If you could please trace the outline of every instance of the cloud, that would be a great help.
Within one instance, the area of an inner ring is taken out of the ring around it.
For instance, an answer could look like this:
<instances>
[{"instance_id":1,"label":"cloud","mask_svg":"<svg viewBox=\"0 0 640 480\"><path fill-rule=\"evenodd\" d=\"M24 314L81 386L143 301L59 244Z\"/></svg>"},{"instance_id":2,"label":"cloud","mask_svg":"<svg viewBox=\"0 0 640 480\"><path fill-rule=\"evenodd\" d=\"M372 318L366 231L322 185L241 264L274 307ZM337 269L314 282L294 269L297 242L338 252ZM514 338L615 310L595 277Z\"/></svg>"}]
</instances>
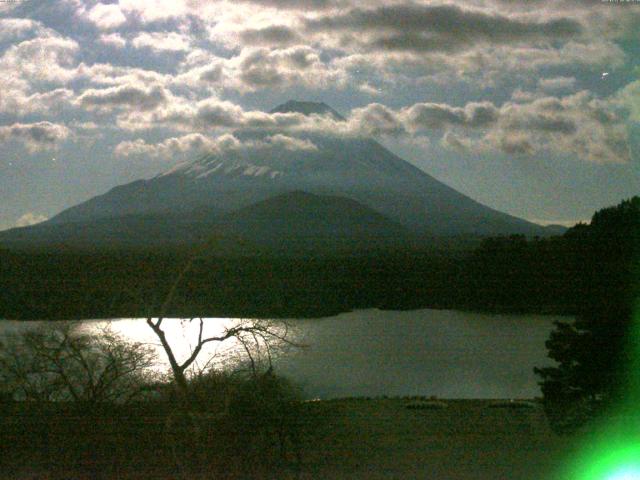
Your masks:
<instances>
[{"instance_id":1,"label":"cloud","mask_svg":"<svg viewBox=\"0 0 640 480\"><path fill-rule=\"evenodd\" d=\"M198 4L194 3L194 8L190 9L187 4L188 2L184 0L119 0L119 5L123 12L132 14L143 23L148 23L160 21L172 18L176 18L183 17L193 10L193 13L197 13Z\"/></svg>"},{"instance_id":2,"label":"cloud","mask_svg":"<svg viewBox=\"0 0 640 480\"><path fill-rule=\"evenodd\" d=\"M119 48L124 48L126 45L126 41L120 34L114 33L109 34L101 34L97 39L100 43L114 47Z\"/></svg>"},{"instance_id":3,"label":"cloud","mask_svg":"<svg viewBox=\"0 0 640 480\"><path fill-rule=\"evenodd\" d=\"M119 66L106 63L98 63L90 65L80 63L75 71L75 78L81 80L87 81L93 84L114 86L137 85L141 86L154 84L161 85L167 85L172 82L173 77L167 74L163 74L153 70L126 66Z\"/></svg>"},{"instance_id":4,"label":"cloud","mask_svg":"<svg viewBox=\"0 0 640 480\"><path fill-rule=\"evenodd\" d=\"M640 80L631 83L624 87L616 96L616 100L621 106L629 111L630 119L635 122L640 122Z\"/></svg>"},{"instance_id":5,"label":"cloud","mask_svg":"<svg viewBox=\"0 0 640 480\"><path fill-rule=\"evenodd\" d=\"M412 137L426 134L436 135L445 130L441 142L444 146L458 150L501 151L510 155L533 155L542 151L551 151L563 155L571 155L583 160L595 163L627 162L630 158L628 137L624 120L613 101L596 99L589 91L563 97L544 96L515 102L510 100L499 107L490 102L470 102L462 106L433 103L418 103L395 110L377 102L354 109L345 121L341 121L329 116L307 115L296 113L268 113L256 111L246 111L233 103L212 98L192 104L188 103L168 104L147 113L134 112L120 118L120 126L131 130L153 128L159 125L185 131L242 130L290 133L310 132L333 136L375 136ZM274 137L272 141L283 142L282 138Z\"/></svg>"},{"instance_id":6,"label":"cloud","mask_svg":"<svg viewBox=\"0 0 640 480\"><path fill-rule=\"evenodd\" d=\"M259 48L255 49L244 49L235 64L229 66L236 71L233 77L238 81L235 85L237 89L254 90L261 88L284 88L293 85L301 85L311 88L321 88L325 87L340 88L343 80L338 72L332 69L320 59L320 52L308 46L295 46L290 48L278 49Z\"/></svg>"},{"instance_id":7,"label":"cloud","mask_svg":"<svg viewBox=\"0 0 640 480\"><path fill-rule=\"evenodd\" d=\"M293 29L287 26L281 25L272 25L267 27L256 29L247 29L241 32L240 35L241 40L246 44L253 45L287 45L300 42L302 37Z\"/></svg>"},{"instance_id":8,"label":"cloud","mask_svg":"<svg viewBox=\"0 0 640 480\"><path fill-rule=\"evenodd\" d=\"M28 212L19 217L15 224L15 227L24 227L40 223L45 221L49 218L46 216L32 212Z\"/></svg>"},{"instance_id":9,"label":"cloud","mask_svg":"<svg viewBox=\"0 0 640 480\"><path fill-rule=\"evenodd\" d=\"M118 144L113 152L118 156L135 156L146 155L152 157L156 157L171 158L174 154L195 150L205 151L206 150L216 150L221 145L237 142L236 138L225 137L217 141L201 134L196 133L182 136L169 138L157 144L149 144L142 139L137 139L133 141L125 141Z\"/></svg>"},{"instance_id":10,"label":"cloud","mask_svg":"<svg viewBox=\"0 0 640 480\"><path fill-rule=\"evenodd\" d=\"M269 147L283 148L283 149L291 151L314 151L318 150L317 146L314 143L307 139L301 139L281 134L275 134L277 135L267 136L262 142L254 143L254 149L256 144L258 148L262 148L262 145Z\"/></svg>"},{"instance_id":11,"label":"cloud","mask_svg":"<svg viewBox=\"0 0 640 480\"><path fill-rule=\"evenodd\" d=\"M75 74L74 64L76 55L80 48L78 43L73 39L55 35L45 34L47 35L21 42L8 48L0 58L0 70L4 72L5 77L12 76L25 81L64 83L74 78Z\"/></svg>"},{"instance_id":12,"label":"cloud","mask_svg":"<svg viewBox=\"0 0 640 480\"><path fill-rule=\"evenodd\" d=\"M399 117L398 113L387 107L378 103L373 103L362 108L354 109L349 119L349 130L354 131L361 132L365 135L371 135L375 136L382 135L398 135L406 132L406 128Z\"/></svg>"},{"instance_id":13,"label":"cloud","mask_svg":"<svg viewBox=\"0 0 640 480\"><path fill-rule=\"evenodd\" d=\"M234 91L245 93L266 89L281 90L297 86L313 89L339 89L347 87L347 79L344 71L321 58L321 51L309 46L296 45L284 48L244 47L238 55L227 58L199 49L190 52L181 65L180 72L173 78L172 83L177 86L185 86L210 89L216 87L216 93L223 91Z\"/></svg>"},{"instance_id":14,"label":"cloud","mask_svg":"<svg viewBox=\"0 0 640 480\"><path fill-rule=\"evenodd\" d=\"M213 138L196 133L182 136L169 138L155 144L150 144L142 139L122 142L116 146L114 153L118 156L145 156L167 158L172 158L175 154L196 151L218 154L233 150L250 149L280 148L291 151L317 151L317 146L310 141L281 134L270 135L263 138L240 141L233 134L224 134Z\"/></svg>"},{"instance_id":15,"label":"cloud","mask_svg":"<svg viewBox=\"0 0 640 480\"><path fill-rule=\"evenodd\" d=\"M345 2L334 0L239 0L240 2L253 4L265 7L271 7L279 9L310 10L321 10L333 7Z\"/></svg>"},{"instance_id":16,"label":"cloud","mask_svg":"<svg viewBox=\"0 0 640 480\"><path fill-rule=\"evenodd\" d=\"M576 19L563 17L540 20L532 20L523 16L518 18L474 9L463 8L454 4L444 5L422 5L406 3L397 5L383 6L371 9L354 8L344 13L331 13L306 20L306 26L312 32L339 32L358 33L344 39L347 44L354 43L369 49L422 52L443 51L455 51L475 45L479 42L491 44L510 44L535 41L565 40L579 36L584 28Z\"/></svg>"},{"instance_id":17,"label":"cloud","mask_svg":"<svg viewBox=\"0 0 640 480\"><path fill-rule=\"evenodd\" d=\"M168 102L148 111L137 109L125 109L117 118L119 128L131 131L147 130L161 127L186 132L210 132L216 130L266 131L291 132L336 132L339 128L342 134L351 134L347 129L351 128L330 115L306 115L297 112L271 113L254 110L245 110L237 104L213 96L199 101L194 102L182 97L173 96Z\"/></svg>"},{"instance_id":18,"label":"cloud","mask_svg":"<svg viewBox=\"0 0 640 480\"><path fill-rule=\"evenodd\" d=\"M32 35L43 30L42 24L33 20L24 18L0 18L0 43L9 42L14 42L28 35Z\"/></svg>"},{"instance_id":19,"label":"cloud","mask_svg":"<svg viewBox=\"0 0 640 480\"><path fill-rule=\"evenodd\" d=\"M58 144L65 140L69 137L71 132L66 126L45 121L26 124L20 123L16 123L6 126L0 126L0 142L17 141L23 144L30 153L48 149L57 148Z\"/></svg>"},{"instance_id":20,"label":"cloud","mask_svg":"<svg viewBox=\"0 0 640 480\"><path fill-rule=\"evenodd\" d=\"M131 43L136 48L147 48L155 51L162 52L166 51L175 52L187 51L190 47L189 39L184 35L174 32L143 32L134 38Z\"/></svg>"},{"instance_id":21,"label":"cloud","mask_svg":"<svg viewBox=\"0 0 640 480\"><path fill-rule=\"evenodd\" d=\"M59 88L44 92L38 92L31 94L20 88L4 90L8 94L0 96L0 112L10 113L15 115L22 116L33 113L47 113L58 112L62 108L69 105L74 95L73 91L65 88Z\"/></svg>"},{"instance_id":22,"label":"cloud","mask_svg":"<svg viewBox=\"0 0 640 480\"><path fill-rule=\"evenodd\" d=\"M414 134L444 129L449 126L459 126L467 128L477 128L489 126L497 121L499 114L497 107L489 102L472 102L462 107L455 107L444 104L428 103L418 103L401 109L395 110L378 103L373 103L361 108L354 109L347 122L347 131L357 135L397 135Z\"/></svg>"},{"instance_id":23,"label":"cloud","mask_svg":"<svg viewBox=\"0 0 640 480\"><path fill-rule=\"evenodd\" d=\"M170 95L164 87L157 85L146 86L129 84L101 89L87 89L76 99L76 104L89 110L110 111L114 109L133 109L145 111L152 110L165 103Z\"/></svg>"},{"instance_id":24,"label":"cloud","mask_svg":"<svg viewBox=\"0 0 640 480\"><path fill-rule=\"evenodd\" d=\"M535 98L531 101L507 102L499 108L497 118L481 137L468 135L463 129L455 133L447 133L443 139L443 145L459 150L463 149L480 151L495 150L511 155L524 155L529 156L546 151L572 156L578 159L594 163L624 163L630 160L630 151L628 134L624 119L618 112L614 101L597 99L589 91L583 91L563 97L545 97Z\"/></svg>"},{"instance_id":25,"label":"cloud","mask_svg":"<svg viewBox=\"0 0 640 480\"><path fill-rule=\"evenodd\" d=\"M445 104L427 103L422 103L416 104L405 110L402 115L406 117L406 122L409 126L411 130L419 130L440 129L450 125L459 125L473 128L478 127L484 127L496 122L498 115L498 109L490 102L472 102L467 104L464 108L450 106Z\"/></svg>"},{"instance_id":26,"label":"cloud","mask_svg":"<svg viewBox=\"0 0 640 480\"><path fill-rule=\"evenodd\" d=\"M100 29L106 30L116 28L125 23L127 19L117 4L107 4L99 3L92 7L87 14L87 18L92 22Z\"/></svg>"},{"instance_id":27,"label":"cloud","mask_svg":"<svg viewBox=\"0 0 640 480\"><path fill-rule=\"evenodd\" d=\"M457 151L463 153L468 153L473 150L475 146L474 142L469 138L457 134L450 130L447 130L441 139L440 144L445 148Z\"/></svg>"}]
</instances>

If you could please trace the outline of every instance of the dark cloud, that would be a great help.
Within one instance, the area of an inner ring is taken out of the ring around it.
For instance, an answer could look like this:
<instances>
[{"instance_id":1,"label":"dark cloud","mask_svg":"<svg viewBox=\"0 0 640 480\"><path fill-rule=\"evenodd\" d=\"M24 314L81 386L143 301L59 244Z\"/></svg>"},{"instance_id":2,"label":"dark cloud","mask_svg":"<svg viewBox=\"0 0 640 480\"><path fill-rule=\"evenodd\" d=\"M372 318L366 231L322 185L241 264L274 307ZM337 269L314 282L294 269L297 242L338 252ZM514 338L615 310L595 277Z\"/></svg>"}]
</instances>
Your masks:
<instances>
[{"instance_id":1,"label":"dark cloud","mask_svg":"<svg viewBox=\"0 0 640 480\"><path fill-rule=\"evenodd\" d=\"M223 77L223 69L222 65L214 65L202 71L199 76L200 80L208 82L216 82L220 81Z\"/></svg>"},{"instance_id":2,"label":"dark cloud","mask_svg":"<svg viewBox=\"0 0 640 480\"><path fill-rule=\"evenodd\" d=\"M335 0L237 0L243 3L250 3L266 7L270 7L282 9L303 10L303 11L312 10L321 10L330 8L344 3L343 1Z\"/></svg>"},{"instance_id":3,"label":"dark cloud","mask_svg":"<svg viewBox=\"0 0 640 480\"><path fill-rule=\"evenodd\" d=\"M15 140L23 143L30 152L34 152L48 148L55 148L57 144L63 141L69 137L70 131L66 126L45 121L34 123L17 123L6 126L0 126L0 142Z\"/></svg>"},{"instance_id":4,"label":"dark cloud","mask_svg":"<svg viewBox=\"0 0 640 480\"><path fill-rule=\"evenodd\" d=\"M309 86L330 84L334 89L338 86L336 82L329 84L329 77L332 73L320 59L318 52L308 46L295 46L290 48L280 49L259 48L254 50L248 50L238 65L237 77L240 81L239 85L243 88L251 90L262 88L280 88L295 84Z\"/></svg>"},{"instance_id":5,"label":"dark cloud","mask_svg":"<svg viewBox=\"0 0 640 480\"><path fill-rule=\"evenodd\" d=\"M511 155L524 155L528 156L533 155L536 151L536 149L527 137L516 134L512 134L510 135L503 135L499 137L498 148L505 153Z\"/></svg>"},{"instance_id":6,"label":"dark cloud","mask_svg":"<svg viewBox=\"0 0 640 480\"><path fill-rule=\"evenodd\" d=\"M276 87L285 82L285 76L283 75L275 62L270 60L270 52L265 49L260 49L252 52L244 58L240 64L240 71L239 76L242 82L253 88Z\"/></svg>"},{"instance_id":7,"label":"dark cloud","mask_svg":"<svg viewBox=\"0 0 640 480\"><path fill-rule=\"evenodd\" d=\"M505 122L505 128L515 130L529 129L533 131L568 134L576 132L577 126L573 119L552 116L536 113L529 115L507 120Z\"/></svg>"},{"instance_id":8,"label":"dark cloud","mask_svg":"<svg viewBox=\"0 0 640 480\"><path fill-rule=\"evenodd\" d=\"M372 103L365 107L354 110L349 121L350 125L349 130L359 134L372 135L396 135L406 133L406 128L397 112L379 103Z\"/></svg>"},{"instance_id":9,"label":"dark cloud","mask_svg":"<svg viewBox=\"0 0 640 480\"><path fill-rule=\"evenodd\" d=\"M629 161L631 157L628 132L624 119L616 113L617 107L614 100L603 100L595 98L591 92L584 91L563 97L549 97L537 98L525 103L507 103L500 107L498 119L487 131L486 135L473 145L479 149L493 149L514 155L531 155L540 151L550 151L594 163L624 163ZM455 142L448 143L455 148Z\"/></svg>"},{"instance_id":10,"label":"dark cloud","mask_svg":"<svg viewBox=\"0 0 640 480\"><path fill-rule=\"evenodd\" d=\"M498 109L491 102L480 102L482 103L471 102L463 108L459 107L453 107L445 104L427 103L423 103L415 104L406 110L407 120L413 130L428 129L440 129L450 125L456 125L474 128L479 127L485 127L497 121L499 114Z\"/></svg>"},{"instance_id":11,"label":"dark cloud","mask_svg":"<svg viewBox=\"0 0 640 480\"><path fill-rule=\"evenodd\" d=\"M147 88L135 85L123 85L102 89L91 89L87 90L80 95L77 100L78 104L88 109L109 110L116 108L134 108L142 110L151 110L156 108L167 101L169 95L163 87L158 85Z\"/></svg>"},{"instance_id":12,"label":"dark cloud","mask_svg":"<svg viewBox=\"0 0 640 480\"><path fill-rule=\"evenodd\" d=\"M272 88L277 87L285 83L285 76L276 68L260 65L254 65L242 70L240 77L241 81L252 88Z\"/></svg>"},{"instance_id":13,"label":"dark cloud","mask_svg":"<svg viewBox=\"0 0 640 480\"><path fill-rule=\"evenodd\" d=\"M241 39L244 43L255 45L288 45L300 41L300 37L296 31L286 26L278 25L274 25L265 28L244 30L240 35Z\"/></svg>"},{"instance_id":14,"label":"dark cloud","mask_svg":"<svg viewBox=\"0 0 640 480\"><path fill-rule=\"evenodd\" d=\"M318 18L308 19L306 23L307 28L312 31L330 31L365 32L371 37L363 42L368 48L381 48L391 50L428 51L439 50L448 51L474 45L479 42L494 44L507 44L537 40L568 39L580 35L583 29L582 25L576 20L571 18L560 18L543 21L535 21L465 9L455 5L409 5L384 6L373 9L356 8L341 14L328 14Z\"/></svg>"},{"instance_id":15,"label":"dark cloud","mask_svg":"<svg viewBox=\"0 0 640 480\"><path fill-rule=\"evenodd\" d=\"M237 127L243 115L243 110L227 102L205 101L200 104L196 114L196 123L212 127Z\"/></svg>"}]
</instances>

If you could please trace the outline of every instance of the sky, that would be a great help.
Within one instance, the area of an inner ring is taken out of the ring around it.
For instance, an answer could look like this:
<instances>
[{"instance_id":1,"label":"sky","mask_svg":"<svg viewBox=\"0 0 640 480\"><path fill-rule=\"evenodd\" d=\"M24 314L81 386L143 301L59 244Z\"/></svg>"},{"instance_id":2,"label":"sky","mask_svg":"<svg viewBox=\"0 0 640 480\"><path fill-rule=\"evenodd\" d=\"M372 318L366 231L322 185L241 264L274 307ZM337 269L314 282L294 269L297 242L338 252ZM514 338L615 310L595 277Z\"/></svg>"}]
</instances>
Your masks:
<instances>
[{"instance_id":1,"label":"sky","mask_svg":"<svg viewBox=\"0 0 640 480\"><path fill-rule=\"evenodd\" d=\"M595 210L640 193L640 1L562 0L451 0L447 2L388 0L125 0L96 2L92 0L0 0L0 230L35 223L120 184L155 175L206 151L238 147L241 130L280 129L277 141L292 148L303 148L295 136L301 132L372 136L400 156L454 188L491 207L538 222L569 224L589 218ZM342 114L345 119L266 112L290 99L323 101Z\"/></svg>"}]
</instances>

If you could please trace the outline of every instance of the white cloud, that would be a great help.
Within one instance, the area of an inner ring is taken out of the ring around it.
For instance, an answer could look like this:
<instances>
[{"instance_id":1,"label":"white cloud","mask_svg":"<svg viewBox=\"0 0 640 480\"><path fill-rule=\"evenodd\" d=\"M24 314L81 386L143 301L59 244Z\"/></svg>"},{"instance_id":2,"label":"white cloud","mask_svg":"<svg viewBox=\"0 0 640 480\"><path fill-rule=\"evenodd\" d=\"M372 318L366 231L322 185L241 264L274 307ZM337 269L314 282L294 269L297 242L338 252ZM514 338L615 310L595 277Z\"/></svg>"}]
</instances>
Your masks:
<instances>
[{"instance_id":1,"label":"white cloud","mask_svg":"<svg viewBox=\"0 0 640 480\"><path fill-rule=\"evenodd\" d=\"M3 71L5 77L14 77L24 81L65 83L73 79L76 74L74 67L76 55L80 48L77 42L73 39L59 36L47 35L21 42L8 48L0 58L0 70Z\"/></svg>"},{"instance_id":2,"label":"white cloud","mask_svg":"<svg viewBox=\"0 0 640 480\"><path fill-rule=\"evenodd\" d=\"M211 150L216 150L223 146L227 147L238 142L233 136L224 136L218 139L213 139L200 134L196 133L182 136L169 138L157 144L150 144L142 139L121 142L115 148L114 153L118 156L126 157L131 156L140 156L144 155L154 157L170 158L177 153L182 153L194 150L204 151Z\"/></svg>"},{"instance_id":3,"label":"white cloud","mask_svg":"<svg viewBox=\"0 0 640 480\"><path fill-rule=\"evenodd\" d=\"M30 34L34 34L43 30L43 25L39 22L24 18L0 18L0 43L9 41L14 42Z\"/></svg>"},{"instance_id":4,"label":"white cloud","mask_svg":"<svg viewBox=\"0 0 640 480\"><path fill-rule=\"evenodd\" d=\"M114 33L109 34L102 34L98 37L98 41L103 44L118 48L122 48L126 46L126 41L120 34Z\"/></svg>"},{"instance_id":5,"label":"white cloud","mask_svg":"<svg viewBox=\"0 0 640 480\"><path fill-rule=\"evenodd\" d=\"M29 93L27 84L6 84L4 94L0 96L0 112L9 113L20 116L22 116L33 113L52 114L69 105L74 95L73 91L65 88L58 88L43 92Z\"/></svg>"},{"instance_id":6,"label":"white cloud","mask_svg":"<svg viewBox=\"0 0 640 480\"><path fill-rule=\"evenodd\" d=\"M176 154L196 151L220 154L230 150L281 148L291 151L316 151L318 147L309 140L297 138L282 134L268 135L263 138L240 141L232 134L224 134L213 138L196 133L182 136L169 138L155 144L150 144L142 139L122 142L116 146L114 153L118 156L145 156L165 158L171 158Z\"/></svg>"},{"instance_id":7,"label":"white cloud","mask_svg":"<svg viewBox=\"0 0 640 480\"><path fill-rule=\"evenodd\" d=\"M142 21L146 23L174 18L181 17L191 12L198 13L199 2L193 4L193 10L189 9L187 0L119 0L119 6L125 12L130 12L138 16Z\"/></svg>"},{"instance_id":8,"label":"white cloud","mask_svg":"<svg viewBox=\"0 0 640 480\"><path fill-rule=\"evenodd\" d=\"M102 63L93 64L89 66L82 62L77 68L75 73L76 78L86 80L93 84L114 86L133 85L148 85L152 84L165 85L169 84L172 80L171 76L167 74L163 74L155 71L141 68L115 65Z\"/></svg>"},{"instance_id":9,"label":"white cloud","mask_svg":"<svg viewBox=\"0 0 640 480\"><path fill-rule=\"evenodd\" d=\"M174 32L142 32L132 40L132 45L136 48L148 48L157 51L164 51L177 52L189 50L190 46L189 39L184 35Z\"/></svg>"},{"instance_id":10,"label":"white cloud","mask_svg":"<svg viewBox=\"0 0 640 480\"><path fill-rule=\"evenodd\" d=\"M126 18L117 4L108 4L98 3L87 13L87 18L95 24L99 28L105 30L116 28L126 22Z\"/></svg>"},{"instance_id":11,"label":"white cloud","mask_svg":"<svg viewBox=\"0 0 640 480\"><path fill-rule=\"evenodd\" d=\"M264 141L260 142L254 143L254 148L263 148L263 144L266 148L271 146L291 151L314 151L318 150L317 146L314 143L307 139L301 139L281 134L275 134L277 135L267 136Z\"/></svg>"}]
</instances>

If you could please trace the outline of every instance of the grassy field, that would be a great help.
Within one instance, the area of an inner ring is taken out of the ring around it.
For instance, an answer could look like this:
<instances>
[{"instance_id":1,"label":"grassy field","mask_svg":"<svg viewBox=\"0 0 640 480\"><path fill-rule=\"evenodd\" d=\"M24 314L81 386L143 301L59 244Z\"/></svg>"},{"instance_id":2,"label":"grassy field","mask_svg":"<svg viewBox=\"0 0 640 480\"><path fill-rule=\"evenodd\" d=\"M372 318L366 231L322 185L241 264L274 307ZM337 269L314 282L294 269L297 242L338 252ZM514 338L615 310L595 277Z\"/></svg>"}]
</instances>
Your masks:
<instances>
[{"instance_id":1,"label":"grassy field","mask_svg":"<svg viewBox=\"0 0 640 480\"><path fill-rule=\"evenodd\" d=\"M565 457L571 453L571 441L553 434L548 427L540 404L529 403L526 408L513 408L519 406L504 402L461 400L422 403L406 399L355 399L319 402L315 405L316 415L324 419L321 428L305 439L310 443L305 450L304 478L367 479L516 479L552 479Z\"/></svg>"},{"instance_id":2,"label":"grassy field","mask_svg":"<svg viewBox=\"0 0 640 480\"><path fill-rule=\"evenodd\" d=\"M555 436L548 427L540 404L533 402L524 404L484 400L366 399L359 398L305 402L300 412L304 421L297 442L301 449L300 463L295 462L292 453L283 461L264 458L266 449L234 432L225 431L223 426L199 429L199 433L209 437L204 467L195 472L173 465L168 460L169 452L160 439L164 436L162 413L153 418L133 411L117 424L105 428L100 421L80 420L68 414L47 415L48 432L25 416L5 413L3 420L3 444L2 479L145 478L190 478L393 479L468 479L551 480L571 453L575 439ZM126 422L134 420L135 426L122 427ZM254 460L253 455L260 451L263 457ZM192 452L181 458L188 462Z\"/></svg>"}]
</instances>

